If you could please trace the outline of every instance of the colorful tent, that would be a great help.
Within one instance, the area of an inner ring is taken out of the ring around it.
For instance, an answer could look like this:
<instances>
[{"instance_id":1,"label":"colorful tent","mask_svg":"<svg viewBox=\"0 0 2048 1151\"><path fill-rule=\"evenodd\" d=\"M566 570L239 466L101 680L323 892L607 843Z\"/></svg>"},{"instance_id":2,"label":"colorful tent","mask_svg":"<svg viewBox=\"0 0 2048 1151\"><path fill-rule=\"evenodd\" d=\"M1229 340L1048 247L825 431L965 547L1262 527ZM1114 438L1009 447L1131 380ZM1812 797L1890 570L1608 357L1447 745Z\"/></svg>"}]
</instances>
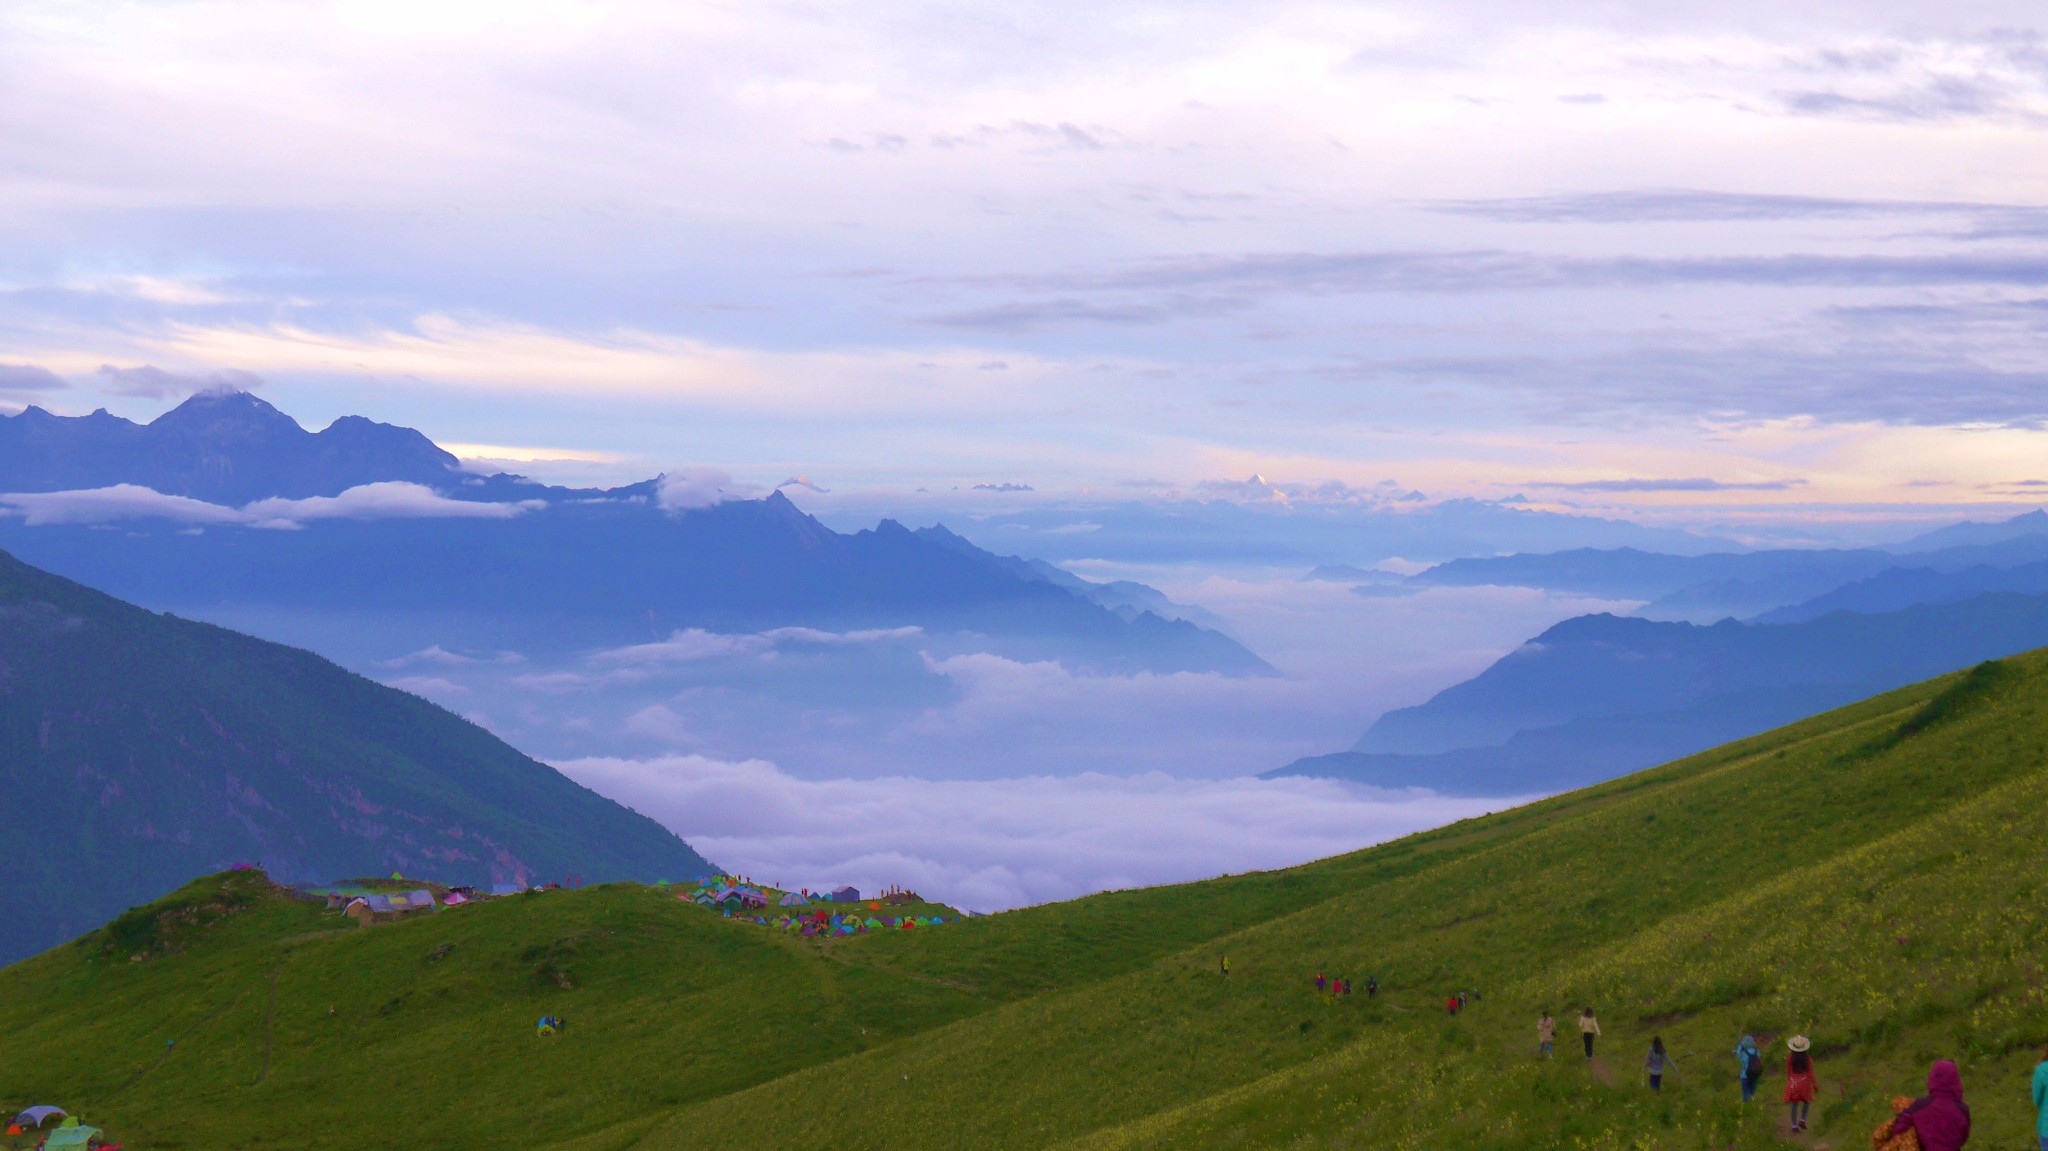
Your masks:
<instances>
[{"instance_id":1,"label":"colorful tent","mask_svg":"<svg viewBox=\"0 0 2048 1151\"><path fill-rule=\"evenodd\" d=\"M14 1124L29 1128L39 1127L44 1121L53 1116L65 1117L68 1113L58 1107L42 1105L28 1108L19 1113L14 1120Z\"/></svg>"},{"instance_id":2,"label":"colorful tent","mask_svg":"<svg viewBox=\"0 0 2048 1151\"><path fill-rule=\"evenodd\" d=\"M798 892L793 891L784 894L778 902L779 906L789 907L806 906L810 902L805 896Z\"/></svg>"},{"instance_id":3,"label":"colorful tent","mask_svg":"<svg viewBox=\"0 0 2048 1151\"><path fill-rule=\"evenodd\" d=\"M425 889L418 889L410 892L386 894L371 894L363 897L372 912L380 914L404 913L410 911L436 908L436 902L431 892Z\"/></svg>"},{"instance_id":4,"label":"colorful tent","mask_svg":"<svg viewBox=\"0 0 2048 1151\"><path fill-rule=\"evenodd\" d=\"M51 1151L67 1148L88 1148L92 1140L100 1136L101 1132L98 1128L81 1125L76 1117L68 1117L57 1129L51 1132L42 1145Z\"/></svg>"}]
</instances>

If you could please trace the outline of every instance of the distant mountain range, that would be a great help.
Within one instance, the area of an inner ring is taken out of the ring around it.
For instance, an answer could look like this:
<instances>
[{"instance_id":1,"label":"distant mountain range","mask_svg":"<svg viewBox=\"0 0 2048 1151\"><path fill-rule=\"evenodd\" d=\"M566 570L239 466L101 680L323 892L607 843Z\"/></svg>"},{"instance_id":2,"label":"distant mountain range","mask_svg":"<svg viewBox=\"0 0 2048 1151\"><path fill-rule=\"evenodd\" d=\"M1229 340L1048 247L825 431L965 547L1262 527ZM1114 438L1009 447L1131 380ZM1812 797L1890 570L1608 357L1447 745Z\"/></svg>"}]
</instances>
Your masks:
<instances>
[{"instance_id":1,"label":"distant mountain range","mask_svg":"<svg viewBox=\"0 0 2048 1151\"><path fill-rule=\"evenodd\" d=\"M329 496L362 484L399 480L441 489L461 486L460 462L419 432L354 416L343 417L318 433L310 432L266 402L243 391L198 394L149 424L137 424L100 410L84 417L62 417L33 406L12 417L0 417L0 492L38 492L100 488L127 483L178 496L237 506L263 498Z\"/></svg>"},{"instance_id":2,"label":"distant mountain range","mask_svg":"<svg viewBox=\"0 0 2048 1151\"><path fill-rule=\"evenodd\" d=\"M1668 761L1924 678L2048 645L2048 596L2001 593L1873 615L1839 612L1795 624L1759 625L1726 621L1712 626L1597 615L1572 619L1549 629L1475 678L1445 690L1422 705L1386 713L1349 752L1310 757L1269 774L1342 778L1388 787L1425 787L1450 793L1508 795L1568 789Z\"/></svg>"},{"instance_id":3,"label":"distant mountain range","mask_svg":"<svg viewBox=\"0 0 2048 1151\"><path fill-rule=\"evenodd\" d=\"M365 680L313 654L200 623L146 611L0 554L0 811L9 826L0 846L7 882L0 885L0 964L37 952L179 885L189 876L247 861L291 882L404 872L452 883L682 878L711 868L702 857L660 825L572 782L465 720L407 693Z\"/></svg>"},{"instance_id":4,"label":"distant mountain range","mask_svg":"<svg viewBox=\"0 0 2048 1151\"><path fill-rule=\"evenodd\" d=\"M835 533L779 494L691 508L664 508L658 480L603 491L549 488L515 476L475 477L420 433L351 417L313 434L253 395L229 393L194 397L147 426L107 416L55 417L36 409L0 421L0 453L30 445L0 468L0 490L39 493L124 484L224 504L335 495L372 484L412 484L493 514L337 516L301 523L197 521L137 513L117 522L67 522L64 515L0 517L0 544L29 561L142 604L243 626L358 663L433 647L557 654L659 640L680 628L747 633L791 626L824 629L923 628L941 648L950 634L1002 655L1103 671L1271 673L1258 656L1142 584L1094 584L1047 564L989 553L941 527L912 531L891 520L855 534Z\"/></svg>"},{"instance_id":5,"label":"distant mountain range","mask_svg":"<svg viewBox=\"0 0 2048 1151\"><path fill-rule=\"evenodd\" d=\"M1411 576L1406 586L1521 586L1646 601L1640 616L1710 622L1730 616L1747 617L1817 599L1852 583L1910 570L1936 574L1960 573L1973 568L2002 569L2048 561L2048 515L2036 512L2001 525L1962 524L1902 545L1899 549L1781 549L1674 556L1634 549L1588 549L1453 560ZM1992 579L1983 590L2001 590ZM1940 546L1918 546L1928 540Z\"/></svg>"},{"instance_id":6,"label":"distant mountain range","mask_svg":"<svg viewBox=\"0 0 2048 1151\"><path fill-rule=\"evenodd\" d=\"M1890 550L1820 550L1672 556L1622 549L1460 560L1419 573L1407 586L1498 584L1531 586L1649 600L1643 616L1742 602L1761 611L1747 623L1723 617L1716 624L1601 614L1561 622L1472 679L1439 693L1424 704L1387 713L1348 751L1302 759L1272 774L1328 776L1394 787L1419 786L1463 794L1527 793L1577 786L1669 760L1926 677L2048 643L2048 517L2038 511L1998 524L1964 524L1939 530Z\"/></svg>"}]
</instances>

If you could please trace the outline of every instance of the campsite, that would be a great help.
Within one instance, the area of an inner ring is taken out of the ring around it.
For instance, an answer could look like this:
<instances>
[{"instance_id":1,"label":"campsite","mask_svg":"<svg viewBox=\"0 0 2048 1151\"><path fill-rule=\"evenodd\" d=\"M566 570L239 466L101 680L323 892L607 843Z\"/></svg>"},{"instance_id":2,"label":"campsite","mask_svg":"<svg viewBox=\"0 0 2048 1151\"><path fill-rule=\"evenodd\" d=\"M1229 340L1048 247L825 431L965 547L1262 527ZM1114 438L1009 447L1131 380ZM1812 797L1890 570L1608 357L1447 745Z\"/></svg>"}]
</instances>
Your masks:
<instances>
[{"instance_id":1,"label":"campsite","mask_svg":"<svg viewBox=\"0 0 2048 1151\"><path fill-rule=\"evenodd\" d=\"M1959 1061L1984 1146L2015 1145L2033 1121L2024 1085L2048 1031L2048 931L2038 907L2048 848L2034 826L2048 803L2048 656L2029 655L1909 688L1649 772L1298 868L1103 895L918 929L808 936L695 906L681 885L538 889L363 928L253 870L205 877L74 942L0 973L0 1000L13 1009L0 1072L18 1106L58 1099L143 1148L417 1146L416 1125L363 1123L356 1083L431 1103L443 1145L601 1151L630 1148L1380 1146L1501 1148L1782 1147L1779 1108L1740 1105L1730 1053L1736 1037L1811 1034L1822 1075L1811 1145L1855 1146L1935 1057ZM1598 1060L1535 1058L1534 1019L1597 1003L1606 1028ZM1651 1033L1663 1036L1680 1069L1653 1095L1634 1068ZM1378 976L1378 997L1318 995L1315 972ZM1453 1019L1442 1012L1446 989L1484 992ZM540 1016L563 1019L558 1035L535 1036Z\"/></svg>"}]
</instances>

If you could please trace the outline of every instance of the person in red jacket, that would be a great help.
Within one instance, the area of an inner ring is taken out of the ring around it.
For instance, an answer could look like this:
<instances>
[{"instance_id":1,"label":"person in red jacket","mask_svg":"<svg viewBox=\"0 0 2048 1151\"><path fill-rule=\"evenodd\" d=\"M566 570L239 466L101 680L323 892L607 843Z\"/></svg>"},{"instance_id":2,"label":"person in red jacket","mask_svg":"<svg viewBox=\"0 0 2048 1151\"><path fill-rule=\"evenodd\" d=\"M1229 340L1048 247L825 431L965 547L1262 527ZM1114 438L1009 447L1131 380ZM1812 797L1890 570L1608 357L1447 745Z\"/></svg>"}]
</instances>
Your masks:
<instances>
[{"instance_id":1,"label":"person in red jacket","mask_svg":"<svg viewBox=\"0 0 2048 1151\"><path fill-rule=\"evenodd\" d=\"M1787 1076L1784 1099L1789 1106L1790 1130L1797 1132L1806 1130L1808 1114L1817 1086L1810 1050L1810 1040L1805 1035L1795 1035L1788 1041Z\"/></svg>"},{"instance_id":2,"label":"person in red jacket","mask_svg":"<svg viewBox=\"0 0 2048 1151\"><path fill-rule=\"evenodd\" d=\"M1970 1110L1963 1099L1962 1083L1956 1063L1941 1059L1932 1065L1928 1079L1928 1094L1918 1099L1898 1115L1891 1126L1891 1134L1897 1136L1909 1130L1916 1132L1923 1151L1960 1151L1968 1141L1971 1128Z\"/></svg>"}]
</instances>

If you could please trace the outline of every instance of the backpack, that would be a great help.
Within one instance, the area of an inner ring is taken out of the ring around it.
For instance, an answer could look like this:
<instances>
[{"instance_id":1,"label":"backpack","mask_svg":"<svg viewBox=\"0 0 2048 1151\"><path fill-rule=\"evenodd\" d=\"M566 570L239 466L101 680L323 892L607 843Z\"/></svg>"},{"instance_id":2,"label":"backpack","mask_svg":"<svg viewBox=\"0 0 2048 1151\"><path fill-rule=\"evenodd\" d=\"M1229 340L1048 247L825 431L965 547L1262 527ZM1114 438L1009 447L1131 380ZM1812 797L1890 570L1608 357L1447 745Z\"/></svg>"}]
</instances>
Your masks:
<instances>
[{"instance_id":1,"label":"backpack","mask_svg":"<svg viewBox=\"0 0 2048 1151\"><path fill-rule=\"evenodd\" d=\"M1760 1053L1753 1049L1749 1049L1744 1056L1744 1074L1746 1078L1756 1079L1761 1077L1763 1069Z\"/></svg>"}]
</instances>

